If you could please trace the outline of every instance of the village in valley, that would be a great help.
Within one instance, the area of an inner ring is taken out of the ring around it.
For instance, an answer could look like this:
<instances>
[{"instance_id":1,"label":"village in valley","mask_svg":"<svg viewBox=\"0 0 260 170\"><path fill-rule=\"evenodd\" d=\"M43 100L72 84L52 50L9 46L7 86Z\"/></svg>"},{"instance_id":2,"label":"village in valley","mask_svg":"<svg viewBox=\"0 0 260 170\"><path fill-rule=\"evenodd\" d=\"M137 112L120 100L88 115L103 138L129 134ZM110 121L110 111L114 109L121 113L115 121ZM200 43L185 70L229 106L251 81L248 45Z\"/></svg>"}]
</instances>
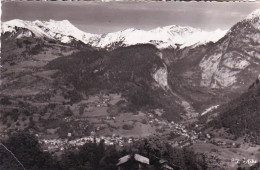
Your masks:
<instances>
[{"instance_id":1,"label":"village in valley","mask_svg":"<svg viewBox=\"0 0 260 170\"><path fill-rule=\"evenodd\" d=\"M63 131L63 137L59 139L52 139L52 136L56 136L59 131L59 127L50 129L46 129L47 134L37 134L45 149L52 152L65 150L71 148L75 148L82 145L87 142L100 142L102 139L108 145L126 146L138 140L152 135L165 136L174 136L174 140L168 140L174 146L186 146L194 143L197 138L198 140L199 133L193 130L189 130L179 123L175 123L174 121L168 122L163 116L163 110L157 108L150 113L145 111L139 111L136 113L127 112L118 114L118 110L122 107L118 103L124 105L127 101L119 94L111 94L109 95L90 96L88 100L84 100L79 103L70 106L73 116L63 118L63 121L67 124L73 126L73 125L78 126L74 131ZM87 130L91 126L92 128L89 135L85 136L79 131L83 129Z\"/></svg>"},{"instance_id":2,"label":"village in valley","mask_svg":"<svg viewBox=\"0 0 260 170\"><path fill-rule=\"evenodd\" d=\"M175 123L174 121L167 121L163 116L163 110L157 109L152 112L140 111L136 113L124 113L118 114L114 112L105 112L110 109L108 107L114 107L114 111L118 109L118 103L123 104L127 101L119 94L111 94L105 96L101 95L94 97L90 97L88 100L84 101L85 107L82 115L86 115L85 119L88 123L86 126L88 126L90 122L94 123L92 130L88 136L78 136L82 133L68 131L63 138L54 139L50 138L53 135L45 135L37 134L38 138L41 143L44 150L54 154L61 154L68 150L78 149L78 148L86 143L98 143L103 140L105 145L110 146L115 146L118 148L125 148L133 146L137 142L145 138L152 136L158 136L166 140L173 147L190 147L197 151L197 152L208 153L208 159L213 164L217 166L221 164L223 166L227 166L228 163L235 167L238 163L233 159L242 161L245 156L250 160L255 160L257 155L251 155L260 148L260 145L251 145L248 143L238 140L237 142L212 136L213 134L202 134L199 130L199 125L195 124L195 128L191 129L188 128L179 123ZM83 119L78 119L73 117L65 117L63 120L72 125L76 122L78 126ZM76 106L72 105L71 109L74 113L80 110L80 108L82 113L82 102ZM99 109L104 111L100 114L90 115L90 112L99 113ZM88 129L83 125L80 127L83 129ZM232 154L236 158L232 159ZM236 156L238 152L240 156Z\"/></svg>"},{"instance_id":3,"label":"village in valley","mask_svg":"<svg viewBox=\"0 0 260 170\"><path fill-rule=\"evenodd\" d=\"M86 143L98 143L103 140L106 146L114 146L118 148L125 148L133 146L137 142L143 139L153 136L162 138L173 147L189 147L194 148L197 152L208 153L210 160L223 160L221 161L213 161L213 164L219 165L220 163L224 166L231 163L234 167L238 162L232 161L232 156L224 156L232 152L236 160L241 160L245 157L255 160L256 159L255 155L250 155L259 149L260 149L260 145L252 146L242 141L235 142L231 140L230 141L212 136L212 134L202 134L200 131L200 125L196 124L193 128L186 127L180 123L169 121L163 116L164 112L162 109L156 109L148 111L144 110L133 112L127 110L128 101L120 94L113 93L111 94L100 93L99 95L90 96L84 100L71 105L69 104L65 105L69 113L58 120L54 118L64 114L58 111L59 106L57 103L54 109L48 109L46 114L42 115L34 115L33 120L37 123L49 119L48 123L43 127L41 132L37 132L36 136L41 144L44 151L51 153L54 155L60 155L67 151L78 149ZM57 98L54 100L62 100L66 102L65 99ZM236 156L238 152L241 156Z\"/></svg>"},{"instance_id":4,"label":"village in valley","mask_svg":"<svg viewBox=\"0 0 260 170\"><path fill-rule=\"evenodd\" d=\"M0 169L16 170L25 169L31 170L38 169L65 170L69 169L104 170L127 170L131 169L168 170L218 170L259 169L260 165L260 74L259 24L260 18L260 9L250 12L255 7L253 3L247 10L235 6L229 11L221 11L225 6L212 9L212 14L222 12L222 15L208 15L208 10L204 13L196 9L208 7L204 4L192 3L187 7L163 3L158 9L151 2L139 8L139 3L113 4L117 8L111 7L109 3L69 4L72 10L67 10L67 5L56 4L48 7L49 3L39 3L34 6L44 12L39 15L37 10L24 17L14 15L13 9L25 8L18 3L6 2L3 6L10 17L3 20L1 38L0 123ZM132 20L136 20L136 13L145 27L139 29L140 23L133 24L119 14L134 13ZM193 17L204 16L217 18L217 22L206 24L208 21L196 23ZM169 26L157 21L160 12L169 18ZM90 25L94 28L93 33L79 30ZM156 21L156 26L146 25L146 21ZM177 14L184 23L174 21ZM151 12L156 8L156 16L151 18ZM104 23L111 28L102 31ZM50 16L63 9L59 16ZM90 17L80 16L86 12ZM89 10L89 7L104 10ZM33 21L32 14L34 14L37 20ZM86 21L92 17L93 23ZM35 9L28 5L27 9ZM81 11L80 15L74 15Z\"/></svg>"}]
</instances>

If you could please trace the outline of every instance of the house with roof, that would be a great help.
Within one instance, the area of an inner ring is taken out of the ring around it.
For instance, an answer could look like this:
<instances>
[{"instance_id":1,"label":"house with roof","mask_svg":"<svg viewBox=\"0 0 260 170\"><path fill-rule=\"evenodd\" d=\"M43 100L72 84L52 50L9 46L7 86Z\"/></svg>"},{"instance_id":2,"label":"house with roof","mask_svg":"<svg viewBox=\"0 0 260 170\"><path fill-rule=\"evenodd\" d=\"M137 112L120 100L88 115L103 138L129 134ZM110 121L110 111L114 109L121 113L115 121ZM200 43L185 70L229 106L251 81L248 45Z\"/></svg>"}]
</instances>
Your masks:
<instances>
[{"instance_id":1,"label":"house with roof","mask_svg":"<svg viewBox=\"0 0 260 170\"><path fill-rule=\"evenodd\" d=\"M174 168L169 165L167 160L162 159L160 160L159 161L160 169L163 170L174 170L172 169Z\"/></svg>"},{"instance_id":2,"label":"house with roof","mask_svg":"<svg viewBox=\"0 0 260 170\"><path fill-rule=\"evenodd\" d=\"M149 159L141 155L137 154L133 154L131 155L127 155L123 157L120 158L118 163L117 164L118 170L148 170L149 163Z\"/></svg>"}]
</instances>

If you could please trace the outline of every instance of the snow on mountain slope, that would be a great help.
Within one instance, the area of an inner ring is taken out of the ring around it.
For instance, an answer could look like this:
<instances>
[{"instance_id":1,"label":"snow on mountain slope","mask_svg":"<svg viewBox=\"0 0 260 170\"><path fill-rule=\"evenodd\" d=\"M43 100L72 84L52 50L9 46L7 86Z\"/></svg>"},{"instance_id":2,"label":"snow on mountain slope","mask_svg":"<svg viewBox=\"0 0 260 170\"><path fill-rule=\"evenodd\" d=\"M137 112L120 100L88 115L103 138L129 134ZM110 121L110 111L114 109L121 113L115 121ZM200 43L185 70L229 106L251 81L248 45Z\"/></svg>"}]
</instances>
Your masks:
<instances>
[{"instance_id":1,"label":"snow on mountain slope","mask_svg":"<svg viewBox=\"0 0 260 170\"><path fill-rule=\"evenodd\" d=\"M70 37L73 37L87 44L92 39L90 38L97 36L93 34L86 33L80 30L73 25L67 20L59 21L50 20L49 22L47 21L40 21L38 20L33 22L35 25L41 28L51 36L55 38L55 39L59 39L64 43L70 42Z\"/></svg>"},{"instance_id":2,"label":"snow on mountain slope","mask_svg":"<svg viewBox=\"0 0 260 170\"><path fill-rule=\"evenodd\" d=\"M17 28L25 28L29 30L35 34L35 36L40 37L44 36L45 38L45 36L51 38L48 34L47 34L40 28L35 26L32 22L28 21L18 20L20 19L14 19L16 20L11 20L3 23L2 26L2 33L9 32L15 33Z\"/></svg>"},{"instance_id":3,"label":"snow on mountain slope","mask_svg":"<svg viewBox=\"0 0 260 170\"><path fill-rule=\"evenodd\" d=\"M181 48L197 44L205 43L211 41L215 42L216 41L223 37L226 31L218 30L211 32L202 31L202 30L189 27L185 27L173 25L173 26L160 27L149 31L135 29L133 28L127 29L123 31L119 31L114 33L109 33L101 36L100 41L93 44L94 46L102 48L112 47L115 44L120 44L124 46L128 46L138 44L153 44L161 49L166 48L175 48L179 45Z\"/></svg>"},{"instance_id":4,"label":"snow on mountain slope","mask_svg":"<svg viewBox=\"0 0 260 170\"><path fill-rule=\"evenodd\" d=\"M69 43L74 38L83 42L86 44L90 41L92 37L96 37L97 35L86 33L80 30L71 24L68 20L58 21L51 20L47 21L38 21L40 20L32 21L25 21L17 19L15 19L3 23L2 26L2 33L8 32L15 33L16 33L17 29L20 28L25 28L32 32L36 37L47 37L53 39L58 40L64 43Z\"/></svg>"},{"instance_id":5,"label":"snow on mountain slope","mask_svg":"<svg viewBox=\"0 0 260 170\"><path fill-rule=\"evenodd\" d=\"M252 22L252 25L254 25L256 29L260 29L260 25L259 21L260 15L260 9L259 9L257 10L256 10L250 14L246 17L246 20L248 20Z\"/></svg>"},{"instance_id":6,"label":"snow on mountain slope","mask_svg":"<svg viewBox=\"0 0 260 170\"><path fill-rule=\"evenodd\" d=\"M17 19L3 23L2 33L9 32L15 33L17 30L17 28L25 28L31 31L35 36L40 37L46 37L58 40L64 43L70 43L73 38L82 42L98 48L115 48L118 46L127 46L139 44L152 44L156 46L161 49L166 48L174 48L179 47L181 48L193 45L203 44L210 41L215 42L221 38L225 35L226 31L218 30L211 32L202 31L202 30L189 27L185 27L173 25L172 26L160 27L149 31L141 30L136 29L132 28L117 32L99 35L95 34L86 33L80 30L70 23L68 20L58 21L51 20L47 21L25 21ZM26 35L23 36L28 36L27 32Z\"/></svg>"}]
</instances>

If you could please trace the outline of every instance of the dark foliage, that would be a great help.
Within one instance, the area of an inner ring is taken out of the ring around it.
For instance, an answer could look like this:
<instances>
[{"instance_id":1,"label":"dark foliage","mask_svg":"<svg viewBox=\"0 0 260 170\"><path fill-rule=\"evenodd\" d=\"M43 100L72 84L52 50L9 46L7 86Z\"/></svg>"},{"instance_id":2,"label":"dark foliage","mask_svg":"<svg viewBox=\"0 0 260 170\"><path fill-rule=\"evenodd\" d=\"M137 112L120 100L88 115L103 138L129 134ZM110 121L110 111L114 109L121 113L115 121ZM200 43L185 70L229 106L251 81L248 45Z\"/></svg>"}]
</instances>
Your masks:
<instances>
[{"instance_id":1,"label":"dark foliage","mask_svg":"<svg viewBox=\"0 0 260 170\"><path fill-rule=\"evenodd\" d=\"M182 170L197 170L201 169L206 170L207 168L207 163L205 160L205 156L203 155L194 153L192 150L186 148L180 149L182 148L175 148L171 147L166 141L168 140L157 137L151 137L142 141L137 144L137 149L140 154L150 158L150 162L153 166L154 164L155 169L159 169L160 168L160 164L158 164L159 160L163 159L167 161L170 166L177 170L181 169Z\"/></svg>"},{"instance_id":2,"label":"dark foliage","mask_svg":"<svg viewBox=\"0 0 260 170\"><path fill-rule=\"evenodd\" d=\"M30 55L36 55L40 53L43 49L42 50L42 45L38 44L34 46L29 52Z\"/></svg>"},{"instance_id":3,"label":"dark foliage","mask_svg":"<svg viewBox=\"0 0 260 170\"><path fill-rule=\"evenodd\" d=\"M160 105L157 98L162 93L161 89L153 89L151 84L155 82L150 74L155 70L163 66L162 60L156 55L157 49L151 45L139 45L130 47L120 48L109 52L105 51L85 50L75 53L67 57L61 57L50 62L47 66L48 69L57 69L62 72L56 77L63 77L75 87L76 91L82 91L87 94L93 94L98 93L102 90L106 90L110 92L122 93L134 106L138 108L148 106L157 107ZM76 96L76 92L67 96L69 98ZM81 97L74 97L78 99Z\"/></svg>"},{"instance_id":4,"label":"dark foliage","mask_svg":"<svg viewBox=\"0 0 260 170\"><path fill-rule=\"evenodd\" d=\"M13 152L13 153L26 169L31 170L46 169L58 169L59 167L54 161L49 153L45 153L41 151L40 146L37 139L34 136L24 132L22 133L16 133L11 136L10 136L8 140L4 142L4 144L7 148Z\"/></svg>"},{"instance_id":5,"label":"dark foliage","mask_svg":"<svg viewBox=\"0 0 260 170\"><path fill-rule=\"evenodd\" d=\"M257 163L249 168L251 170L259 170L260 168L260 162Z\"/></svg>"},{"instance_id":6,"label":"dark foliage","mask_svg":"<svg viewBox=\"0 0 260 170\"><path fill-rule=\"evenodd\" d=\"M61 163L62 169L71 169L98 170L116 170L116 164L119 158L117 150L112 146L106 146L104 145L104 141L102 140L98 145L96 142L92 143L87 143L83 145L83 146L79 148L79 151L74 151L66 153L62 156L62 159Z\"/></svg>"},{"instance_id":7,"label":"dark foliage","mask_svg":"<svg viewBox=\"0 0 260 170\"><path fill-rule=\"evenodd\" d=\"M128 106L125 110L134 112L143 109L163 108L165 112L164 116L170 120L177 120L181 119L179 113L183 111L183 109L176 101L176 97L167 92L164 91L155 81L152 75L156 70L165 66L162 59L158 56L159 50L152 45L134 45L134 46L119 48L112 51L107 51L88 49L82 49L78 52L74 53L70 56L62 57L53 60L46 65L45 69L49 70L51 69L60 70L55 76L51 77L56 80L58 84L65 84L74 88L71 91L64 93L64 97L70 100L70 104L80 101L82 98L82 94L91 95L97 94L103 91L110 93L121 93L123 97L127 99Z\"/></svg>"},{"instance_id":8,"label":"dark foliage","mask_svg":"<svg viewBox=\"0 0 260 170\"><path fill-rule=\"evenodd\" d=\"M0 144L0 169L7 170L23 170L23 167L22 166L8 150L4 145Z\"/></svg>"},{"instance_id":9,"label":"dark foliage","mask_svg":"<svg viewBox=\"0 0 260 170\"><path fill-rule=\"evenodd\" d=\"M132 146L122 150L118 150L115 146L106 146L103 139L98 143L94 142L86 143L77 150L69 151L66 152L61 156L59 161L53 158L49 153L43 152L40 148L38 141L34 136L24 132L20 132L10 136L8 140L4 142L5 146L9 148L26 169L31 170L45 169L52 170L84 170L115 170L117 169L116 165L120 157L130 154L138 153L149 158L151 168L159 169L161 165L157 162L161 159L167 160L169 164L176 169L188 170L207 169L207 165L203 156L196 154L191 150L178 148L173 148L163 140L155 137L140 141ZM5 162L5 165L11 167L9 163L14 161L12 157L9 156L4 158L0 156L0 162Z\"/></svg>"},{"instance_id":10,"label":"dark foliage","mask_svg":"<svg viewBox=\"0 0 260 170\"><path fill-rule=\"evenodd\" d=\"M211 121L208 125L208 127L220 128L222 127L227 128L229 133L230 133L236 137L247 136L246 140L250 140L247 142L250 142L260 144L260 123L259 125L260 119L260 89L259 80L257 80L250 88L248 92L242 95L242 96L235 100L222 107L219 111L221 112L218 117L214 120Z\"/></svg>"},{"instance_id":11,"label":"dark foliage","mask_svg":"<svg viewBox=\"0 0 260 170\"><path fill-rule=\"evenodd\" d=\"M5 105L11 105L12 103L9 99L8 97L4 97L0 100L0 104Z\"/></svg>"}]
</instances>

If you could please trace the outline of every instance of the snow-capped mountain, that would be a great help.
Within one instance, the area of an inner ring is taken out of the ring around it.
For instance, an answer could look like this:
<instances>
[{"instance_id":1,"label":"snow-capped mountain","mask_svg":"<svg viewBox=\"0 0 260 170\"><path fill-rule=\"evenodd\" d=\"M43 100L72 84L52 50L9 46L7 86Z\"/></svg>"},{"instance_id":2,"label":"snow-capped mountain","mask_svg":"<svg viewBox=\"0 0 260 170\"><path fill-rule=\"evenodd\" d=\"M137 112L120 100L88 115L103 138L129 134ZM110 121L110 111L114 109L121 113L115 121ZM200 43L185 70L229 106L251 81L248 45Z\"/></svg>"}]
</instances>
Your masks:
<instances>
[{"instance_id":1,"label":"snow-capped mountain","mask_svg":"<svg viewBox=\"0 0 260 170\"><path fill-rule=\"evenodd\" d=\"M260 73L260 31L259 27L260 22L259 17L259 9L246 17L231 28L224 37L215 43L208 43L194 48L190 47L178 50L160 50L163 54L163 60L168 59L169 60L167 77L169 86L179 94L186 97L186 100L190 99L190 103L202 114L210 113L212 109L215 110L215 106L225 103L245 92L255 79Z\"/></svg>"},{"instance_id":2,"label":"snow-capped mountain","mask_svg":"<svg viewBox=\"0 0 260 170\"><path fill-rule=\"evenodd\" d=\"M223 37L226 31L218 30L211 32L202 31L202 30L189 27L185 27L174 25L171 26L161 27L148 31L131 28L125 30L112 33L105 34L100 37L99 41L92 44L97 47L104 48L110 47L114 44L120 44L123 46L128 46L138 44L154 44L156 47L161 49L166 48L176 48L178 45L182 48L188 46L204 43L211 41L215 42L216 41Z\"/></svg>"},{"instance_id":3,"label":"snow-capped mountain","mask_svg":"<svg viewBox=\"0 0 260 170\"><path fill-rule=\"evenodd\" d=\"M2 33L11 32L9 33L15 34L20 29L28 29L17 35L17 38L25 37L35 35L33 36L40 37L46 37L48 38L57 40L63 43L69 43L74 39L81 41L86 44L88 44L92 37L96 37L97 35L86 33L80 30L71 24L68 20L58 21L51 20L47 21L38 21L40 20L32 21L25 21L17 19L15 19L3 23L2 28Z\"/></svg>"},{"instance_id":4,"label":"snow-capped mountain","mask_svg":"<svg viewBox=\"0 0 260 170\"><path fill-rule=\"evenodd\" d=\"M70 23L68 20L58 21L51 20L47 21L25 21L17 19L9 21L3 23L2 33L8 32L13 34L17 33L19 28L24 28L28 30L17 35L17 38L32 36L41 37L45 37L57 40L63 43L70 43L74 39L97 48L114 48L118 46L127 46L139 44L152 44L161 49L166 48L174 48L179 47L181 48L194 45L203 44L211 41L215 42L221 38L225 35L226 31L220 30L209 32L189 27L178 26L174 25L170 26L162 27L147 31L132 28L117 32L99 35L95 34L86 33L80 30Z\"/></svg>"},{"instance_id":5,"label":"snow-capped mountain","mask_svg":"<svg viewBox=\"0 0 260 170\"><path fill-rule=\"evenodd\" d=\"M259 21L260 17L260 9L259 9L255 11L250 14L246 17L246 20L251 21L252 25L257 29L260 29L260 25Z\"/></svg>"}]
</instances>

